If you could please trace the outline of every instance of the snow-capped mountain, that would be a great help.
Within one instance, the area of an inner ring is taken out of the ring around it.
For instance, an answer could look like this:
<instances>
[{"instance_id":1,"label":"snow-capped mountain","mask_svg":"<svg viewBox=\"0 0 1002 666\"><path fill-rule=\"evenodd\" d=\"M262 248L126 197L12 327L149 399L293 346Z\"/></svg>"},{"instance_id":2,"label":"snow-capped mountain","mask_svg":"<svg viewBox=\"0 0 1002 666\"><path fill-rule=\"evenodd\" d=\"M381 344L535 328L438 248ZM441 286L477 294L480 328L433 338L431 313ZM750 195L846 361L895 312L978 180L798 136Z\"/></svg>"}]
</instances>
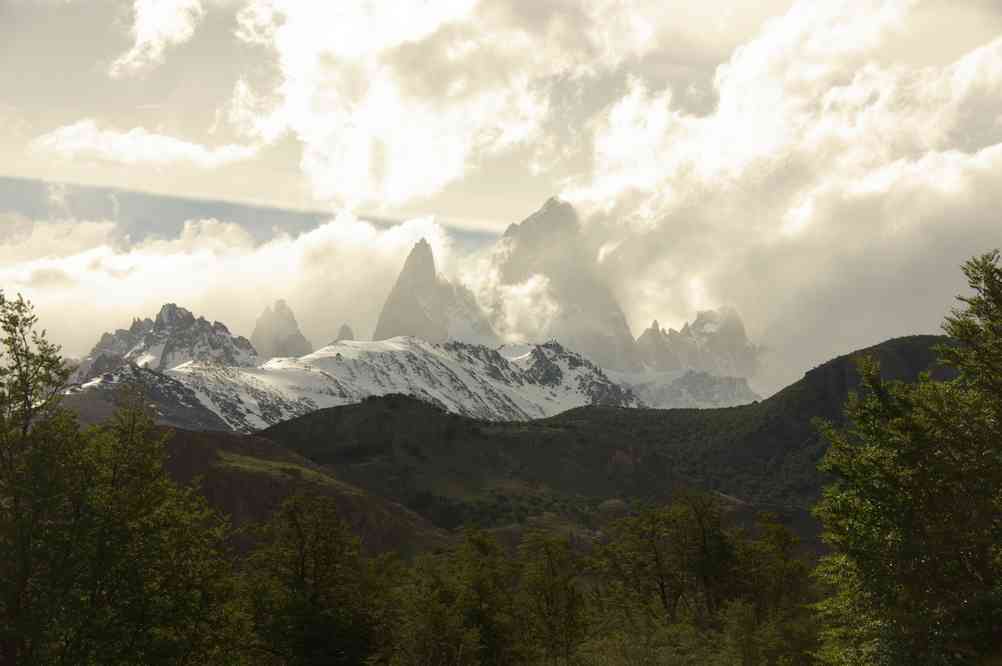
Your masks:
<instances>
[{"instance_id":1,"label":"snow-capped mountain","mask_svg":"<svg viewBox=\"0 0 1002 666\"><path fill-rule=\"evenodd\" d=\"M73 381L81 383L124 364L164 371L193 360L223 364L229 366L252 366L258 364L257 354L252 344L245 338L233 335L225 325L217 321L211 322L202 317L196 317L189 311L172 303L163 306L155 319L135 319L130 328L104 334L98 343L82 361L74 374Z\"/></svg>"},{"instance_id":2,"label":"snow-capped mountain","mask_svg":"<svg viewBox=\"0 0 1002 666\"><path fill-rule=\"evenodd\" d=\"M167 374L126 362L113 369L100 373L93 379L69 389L63 399L63 405L75 411L85 423L98 423L112 416L117 402L117 393L120 389L137 387L141 388L148 402L153 408L159 421L166 424L196 430L230 430L230 426L204 405L192 389Z\"/></svg>"},{"instance_id":3,"label":"snow-capped mountain","mask_svg":"<svg viewBox=\"0 0 1002 666\"><path fill-rule=\"evenodd\" d=\"M645 364L648 368L659 371L692 370L722 377L751 377L757 372L761 349L749 341L742 320L736 311L730 308L722 308L717 310L700 311L693 322L685 324L680 331L673 329L665 330L655 321L636 341Z\"/></svg>"},{"instance_id":4,"label":"snow-capped mountain","mask_svg":"<svg viewBox=\"0 0 1002 666\"><path fill-rule=\"evenodd\" d=\"M284 300L277 300L273 306L268 306L258 319L250 340L254 348L263 360L276 357L299 357L313 352L313 347L302 333L292 310Z\"/></svg>"},{"instance_id":5,"label":"snow-capped mountain","mask_svg":"<svg viewBox=\"0 0 1002 666\"><path fill-rule=\"evenodd\" d=\"M531 346L526 353L510 359L492 348L453 341L437 344L411 337L399 337L377 342L341 341L298 359L276 358L256 367L191 361L159 373L164 386L157 394L167 404L157 405L161 413L181 415L173 424L184 426L183 415L207 410L233 430L250 432L321 408L356 403L369 396L404 392L456 413L487 420L525 420L553 415L574 407L595 404L636 407L641 405L632 392L611 381L599 367L555 342ZM128 366L99 376L79 389L83 400L88 394L109 394L136 371Z\"/></svg>"},{"instance_id":6,"label":"snow-capped mountain","mask_svg":"<svg viewBox=\"0 0 1002 666\"><path fill-rule=\"evenodd\" d=\"M498 338L471 292L463 286L454 284L438 274L431 246L423 238L414 247L405 262L402 270L383 307L373 337L376 341L402 336L418 337L431 342L444 342L450 339L457 339L480 344L494 344Z\"/></svg>"}]
</instances>

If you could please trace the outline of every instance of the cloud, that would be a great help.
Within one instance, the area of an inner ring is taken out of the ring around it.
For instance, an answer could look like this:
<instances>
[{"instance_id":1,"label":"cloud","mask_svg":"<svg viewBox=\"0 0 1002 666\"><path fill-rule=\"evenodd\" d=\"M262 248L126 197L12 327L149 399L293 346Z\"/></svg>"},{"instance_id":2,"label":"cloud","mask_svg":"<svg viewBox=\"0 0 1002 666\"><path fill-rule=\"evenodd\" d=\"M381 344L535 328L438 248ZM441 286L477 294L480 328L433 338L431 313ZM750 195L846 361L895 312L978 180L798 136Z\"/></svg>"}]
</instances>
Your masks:
<instances>
[{"instance_id":1,"label":"cloud","mask_svg":"<svg viewBox=\"0 0 1002 666\"><path fill-rule=\"evenodd\" d=\"M239 125L254 128L263 139L273 138L288 129L303 144L302 167L316 197L351 207L366 202L388 207L435 194L464 175L469 165L479 158L531 140L546 110L546 103L533 88L531 79L516 71L500 77L494 86L473 86L468 77L457 72L443 80L443 95L423 95L407 83L393 57L415 45L430 40L437 64L454 68L476 54L493 35L476 35L466 27L475 3L469 0L450 0L431 4L414 0L392 3L301 3L276 1L251 3L240 15L240 35L250 42L267 44L275 52L282 75L278 103L267 118ZM239 111L258 99L242 82L235 91L232 117L246 119L248 114Z\"/></svg>"},{"instance_id":2,"label":"cloud","mask_svg":"<svg viewBox=\"0 0 1002 666\"><path fill-rule=\"evenodd\" d=\"M57 268L43 268L35 270L31 273L29 278L24 284L29 287L37 289L39 288L56 289L73 285L74 281L72 277L64 271Z\"/></svg>"},{"instance_id":3,"label":"cloud","mask_svg":"<svg viewBox=\"0 0 1002 666\"><path fill-rule=\"evenodd\" d=\"M457 273L456 279L471 291L497 333L505 342L537 342L545 339L561 311L560 306L552 291L548 277L538 274L531 275L522 282L512 284L503 282L500 267L511 246L501 245L463 257L452 269Z\"/></svg>"},{"instance_id":4,"label":"cloud","mask_svg":"<svg viewBox=\"0 0 1002 666\"><path fill-rule=\"evenodd\" d=\"M971 254L1001 244L997 216L1002 185L997 176L1002 137L1002 39L974 45L950 63L914 65L899 57L900 35L911 30L924 4L910 0L870 0L854 3L800 1L718 67L713 83L718 103L712 113L698 116L676 105L672 89L655 89L638 79L595 120L591 170L563 193L589 211L588 231L596 245L617 248L604 254L602 266L623 300L634 329L652 319L679 324L702 307L734 304L749 321L751 330L776 351L772 377L760 379L766 392L796 379L803 370L831 356L910 332L933 332L963 283L957 265Z\"/></svg>"},{"instance_id":5,"label":"cloud","mask_svg":"<svg viewBox=\"0 0 1002 666\"><path fill-rule=\"evenodd\" d=\"M36 138L31 142L29 149L34 152L70 160L80 159L131 165L167 166L177 164L186 164L201 169L213 169L250 159L256 155L259 148L253 145L229 144L212 148L167 135L152 133L140 126L125 132L101 128L94 119L83 119L73 124L64 126Z\"/></svg>"},{"instance_id":6,"label":"cloud","mask_svg":"<svg viewBox=\"0 0 1002 666\"><path fill-rule=\"evenodd\" d=\"M139 74L163 62L167 48L185 43L193 37L197 26L206 13L200 0L135 0L133 4L133 20L130 32L134 41L130 49L112 62L108 73L115 78Z\"/></svg>"},{"instance_id":7,"label":"cloud","mask_svg":"<svg viewBox=\"0 0 1002 666\"><path fill-rule=\"evenodd\" d=\"M266 242L256 242L241 226L217 220L190 220L178 236L131 243L117 236L114 222L25 222L16 235L0 241L0 283L23 293L36 304L42 324L53 339L73 355L85 355L104 331L125 326L136 316L153 316L164 302L177 302L200 315L225 322L235 332L249 337L259 312L279 297L287 300L295 310L306 336L319 346L332 340L341 324L348 321L361 336L369 333L405 258L418 239L427 237L442 265L449 266L454 253L445 231L430 218L414 219L390 228L378 227L348 215L342 215L298 236L280 235ZM59 251L44 251L43 242L55 238L65 239Z\"/></svg>"},{"instance_id":8,"label":"cloud","mask_svg":"<svg viewBox=\"0 0 1002 666\"><path fill-rule=\"evenodd\" d=\"M230 185L205 170L247 160L248 182L259 165L270 177L300 167L307 190L325 202L386 214L426 209L475 220L530 212L555 187L582 209L588 242L636 332L653 319L676 327L703 308L736 305L754 336L776 351L765 392L829 357L898 334L933 330L963 283L957 265L971 254L999 244L999 147L1002 143L1002 43L998 2L934 0L778 0L747 4L721 0L465 0L378 2L296 2L292 0L231 1L237 45L220 41L248 61L227 65L216 124L231 144L215 147L154 132L146 120L126 125L83 120L38 137L31 145L41 156L186 169L216 188ZM116 230L47 255L47 228L18 255L0 240L6 275L28 281L36 268L62 269L77 282L58 289L82 299L124 283L126 307L108 310L127 318L179 287L164 263L170 260L202 282L176 296L241 327L270 294L289 289L318 312L310 325L316 337L343 317L362 329L372 321L413 233L393 236L342 217L317 236L278 237L263 245L223 222L195 221L182 235L146 245L124 244ZM544 279L502 287L478 262L444 249L446 266L470 284L509 337L533 337L556 307ZM171 3L171 20L148 23L120 74L145 72L192 35L214 3ZM252 261L290 277L288 283L254 278ZM233 284L250 315L221 296ZM438 226L422 221L407 228L436 235ZM141 278L154 286L148 299L136 285ZM25 219L10 227L27 239ZM234 270L236 281L211 266Z\"/></svg>"},{"instance_id":9,"label":"cloud","mask_svg":"<svg viewBox=\"0 0 1002 666\"><path fill-rule=\"evenodd\" d=\"M115 245L118 241L115 225L110 222L82 222L34 221L15 214L0 214L0 264L10 264L54 257L64 257L76 254L96 246Z\"/></svg>"},{"instance_id":10,"label":"cloud","mask_svg":"<svg viewBox=\"0 0 1002 666\"><path fill-rule=\"evenodd\" d=\"M627 66L662 80L680 78L692 83L679 92L679 99L702 98L694 87L698 69L708 77L744 33L788 0L775 0L737 11L722 2L695 9L682 1L624 0L574 1L459 0L358 3L307 3L290 0L252 0L239 14L237 36L245 42L271 51L280 70L279 82L258 93L243 79L234 89L230 117L235 125L267 142L289 131L303 144L301 167L316 197L343 205L397 206L427 199L476 172L480 166L505 156L523 152L538 169L561 164L577 154L573 147L578 122L595 110L594 103ZM568 90L581 105L569 114L561 102ZM271 97L266 112L260 101Z\"/></svg>"}]
</instances>

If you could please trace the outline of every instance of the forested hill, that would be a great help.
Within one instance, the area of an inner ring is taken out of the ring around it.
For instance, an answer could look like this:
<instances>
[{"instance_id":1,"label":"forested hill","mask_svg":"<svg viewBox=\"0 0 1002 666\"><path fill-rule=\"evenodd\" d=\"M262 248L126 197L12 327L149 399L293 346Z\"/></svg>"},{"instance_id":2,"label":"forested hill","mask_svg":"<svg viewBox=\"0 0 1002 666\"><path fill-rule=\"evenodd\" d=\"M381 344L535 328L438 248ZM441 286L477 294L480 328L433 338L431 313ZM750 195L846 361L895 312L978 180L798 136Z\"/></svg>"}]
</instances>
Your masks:
<instances>
[{"instance_id":1,"label":"forested hill","mask_svg":"<svg viewBox=\"0 0 1002 666\"><path fill-rule=\"evenodd\" d=\"M801 380L766 400L741 407L705 410L661 410L588 407L571 410L555 417L524 423L491 423L464 418L402 395L369 399L359 404L322 410L266 429L259 434L316 462L331 467L338 478L404 504L446 528L473 521L484 526L505 524L548 511L585 520L607 500L661 500L679 485L715 491L731 497L736 504L783 508L799 513L809 508L818 496L823 480L816 466L825 448L812 423L813 418L839 419L847 395L858 383L854 358L867 352L880 360L885 378L912 381L936 362L933 347L947 340L937 336L912 336L893 340L830 361L808 372ZM944 377L946 372L938 368L933 376Z\"/></svg>"}]
</instances>

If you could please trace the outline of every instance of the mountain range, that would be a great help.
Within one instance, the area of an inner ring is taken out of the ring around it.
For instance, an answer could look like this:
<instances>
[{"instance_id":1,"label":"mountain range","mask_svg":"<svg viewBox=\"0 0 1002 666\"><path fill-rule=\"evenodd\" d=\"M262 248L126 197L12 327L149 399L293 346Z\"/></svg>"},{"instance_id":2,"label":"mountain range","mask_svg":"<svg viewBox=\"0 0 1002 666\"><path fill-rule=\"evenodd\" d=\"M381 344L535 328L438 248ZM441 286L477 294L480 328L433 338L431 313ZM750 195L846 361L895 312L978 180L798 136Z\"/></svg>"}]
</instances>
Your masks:
<instances>
[{"instance_id":1,"label":"mountain range","mask_svg":"<svg viewBox=\"0 0 1002 666\"><path fill-rule=\"evenodd\" d=\"M473 524L497 530L539 522L599 533L604 520L640 502L661 501L683 486L715 493L735 515L750 517L762 509L778 512L818 549L817 526L808 512L825 480L816 466L826 447L811 419L839 420L847 394L858 385L854 361L862 352L878 357L884 377L910 381L932 366L935 379L950 376L935 364L934 347L947 341L930 335L900 338L834 360L807 372L801 380L763 401L746 380L757 372L762 349L750 340L738 312L725 308L703 311L679 329L665 329L656 321L634 340L614 294L604 285L571 206L552 199L539 212L508 229L488 259L501 285L515 286L540 277L556 309L536 341L515 343L493 304L480 302L471 289L438 273L430 243L415 244L379 316L374 340L359 340L345 323L330 344L313 350L287 301L272 303L259 317L250 340L170 302L153 317L134 319L129 327L104 334L76 370L65 403L89 423L110 417L120 388L141 385L161 424L171 426L171 472L183 482L200 477L205 496L240 524L265 517L287 494L306 487L332 496L370 549L408 551L440 547L458 525Z\"/></svg>"},{"instance_id":2,"label":"mountain range","mask_svg":"<svg viewBox=\"0 0 1002 666\"><path fill-rule=\"evenodd\" d=\"M203 427L250 432L321 408L358 402L369 396L396 393L409 394L456 413L487 420L526 420L548 416L576 406L592 404L640 406L634 394L609 379L599 366L554 342L506 351L454 341L437 344L413 337L399 337L377 342L343 340L298 358L274 358L262 363L227 364L207 355L187 354L181 364L140 364L150 356L141 343L113 361L102 361L99 373L93 364L67 398L75 405L87 405L90 412L105 413L94 405L111 405L120 386L138 381L149 390L162 422L181 427ZM221 338L212 347L225 348L239 344L218 328ZM157 344L172 344L174 336L158 328ZM183 308L181 322L195 319ZM176 337L187 337L187 328L180 328ZM106 350L99 358L111 358Z\"/></svg>"},{"instance_id":3,"label":"mountain range","mask_svg":"<svg viewBox=\"0 0 1002 666\"><path fill-rule=\"evenodd\" d=\"M740 315L731 307L699 312L694 320L678 330L661 328L656 321L636 339L631 335L624 312L602 276L594 253L584 240L577 213L570 204L552 197L537 211L518 224L511 224L489 254L487 265L501 287L515 287L537 281L552 312L536 333L535 343L553 339L595 363L643 396L648 405L660 407L693 406L722 406L747 402L759 398L745 382L757 373L762 349L749 341ZM487 302L478 302L471 290L437 273L432 247L422 239L411 251L383 308L373 338L377 340L402 335L418 337L435 342L457 339L488 345L519 336L519 331L508 331L502 290L480 296ZM691 372L704 373L699 379L688 377L681 382L690 386L717 382L715 400L678 402L679 395L692 393L680 386L670 387Z\"/></svg>"},{"instance_id":4,"label":"mountain range","mask_svg":"<svg viewBox=\"0 0 1002 666\"><path fill-rule=\"evenodd\" d=\"M679 331L661 329L656 322L634 341L622 309L598 270L596 260L583 239L577 214L570 204L550 198L540 210L507 230L488 257L501 285L511 286L542 278L556 310L532 344L503 344L511 335L495 304L478 302L472 290L439 274L431 245L422 239L413 247L385 301L371 341L358 340L350 326L343 325L332 343L315 351L302 332L292 308L282 299L267 307L258 318L250 341L173 303L164 305L154 318L136 318L128 328L104 334L74 373L73 401L96 413L105 413L118 386L138 381L154 394L164 423L249 432L322 408L357 402L369 396L401 393L413 395L458 414L489 420L531 420L583 405L674 407L718 407L749 403L758 399L746 380L756 372L759 349L749 341L740 318L734 310L704 311Z\"/></svg>"},{"instance_id":5,"label":"mountain range","mask_svg":"<svg viewBox=\"0 0 1002 666\"><path fill-rule=\"evenodd\" d=\"M649 381L632 384L555 341L494 347L455 341L435 343L419 338L402 336L380 341L351 341L349 329L340 332L342 338L308 355L271 357L281 347L271 346L268 359L244 338L233 335L223 323L211 323L174 304L166 304L155 319L137 319L131 328L106 334L79 366L68 400L84 414L108 415L119 387L138 383L146 388L162 422L180 427L251 432L321 408L358 402L367 397L396 393L412 395L458 414L491 421L522 421L549 416L571 408L586 405L699 407L736 404L756 399L744 379L715 377L699 370L662 374ZM291 326L296 321L287 305L267 310L263 322L287 312L286 322ZM256 338L265 330L284 330L258 325Z\"/></svg>"}]
</instances>

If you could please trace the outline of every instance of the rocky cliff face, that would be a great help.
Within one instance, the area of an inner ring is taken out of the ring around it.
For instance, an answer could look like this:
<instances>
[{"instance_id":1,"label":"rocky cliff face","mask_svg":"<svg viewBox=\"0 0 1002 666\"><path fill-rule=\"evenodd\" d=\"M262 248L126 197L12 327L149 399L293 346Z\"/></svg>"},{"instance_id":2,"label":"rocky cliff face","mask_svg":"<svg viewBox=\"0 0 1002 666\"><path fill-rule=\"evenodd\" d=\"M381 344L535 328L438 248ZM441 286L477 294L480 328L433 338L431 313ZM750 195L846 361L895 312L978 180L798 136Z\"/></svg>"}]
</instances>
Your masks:
<instances>
[{"instance_id":1,"label":"rocky cliff face","mask_svg":"<svg viewBox=\"0 0 1002 666\"><path fill-rule=\"evenodd\" d=\"M383 307L373 337L376 341L401 336L413 336L435 343L455 339L484 344L494 343L498 338L471 292L462 286L453 284L438 274L431 246L423 238L415 246L407 258L402 270Z\"/></svg>"},{"instance_id":2,"label":"rocky cliff face","mask_svg":"<svg viewBox=\"0 0 1002 666\"><path fill-rule=\"evenodd\" d=\"M268 306L258 319L250 341L262 359L267 359L277 357L297 357L312 353L313 347L301 332L295 316L292 310L284 300L277 300L273 306Z\"/></svg>"}]
</instances>

